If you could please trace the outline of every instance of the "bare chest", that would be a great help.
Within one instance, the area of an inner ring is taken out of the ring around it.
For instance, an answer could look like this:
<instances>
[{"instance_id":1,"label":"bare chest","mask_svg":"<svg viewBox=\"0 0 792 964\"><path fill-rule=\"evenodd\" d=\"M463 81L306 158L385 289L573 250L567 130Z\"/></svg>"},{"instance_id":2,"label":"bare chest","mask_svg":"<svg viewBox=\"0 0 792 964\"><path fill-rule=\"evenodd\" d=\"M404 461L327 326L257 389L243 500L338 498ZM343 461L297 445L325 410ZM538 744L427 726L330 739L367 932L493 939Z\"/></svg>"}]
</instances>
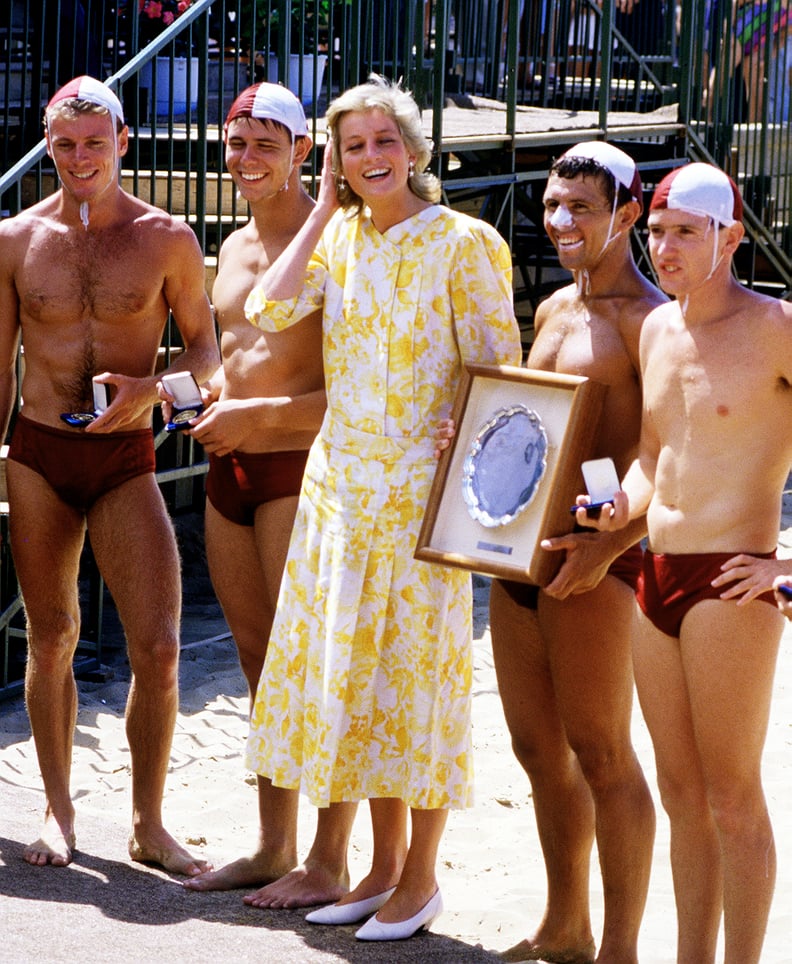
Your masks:
<instances>
[{"instance_id":1,"label":"bare chest","mask_svg":"<svg viewBox=\"0 0 792 964\"><path fill-rule=\"evenodd\" d=\"M578 314L560 314L543 326L536 338L531 350L528 363L529 367L555 372L585 376L609 385L617 384L625 379L634 380L635 371L620 335L612 326L593 318Z\"/></svg>"},{"instance_id":2,"label":"bare chest","mask_svg":"<svg viewBox=\"0 0 792 964\"><path fill-rule=\"evenodd\" d=\"M767 425L775 424L779 429L792 412L792 394L789 383L779 376L773 358L758 344L707 336L702 338L673 338L665 345L657 344L648 359L644 376L645 402L663 436L671 440L683 432L687 439L698 436L716 438L726 433L736 440L742 433L752 435L759 418Z\"/></svg>"},{"instance_id":3,"label":"bare chest","mask_svg":"<svg viewBox=\"0 0 792 964\"><path fill-rule=\"evenodd\" d=\"M264 332L247 321L243 311L221 318L221 349L227 394L236 397L287 394L294 390L295 385L308 385L312 388L321 384L322 359L320 319L306 319L293 327L280 332Z\"/></svg>"},{"instance_id":4,"label":"bare chest","mask_svg":"<svg viewBox=\"0 0 792 964\"><path fill-rule=\"evenodd\" d=\"M237 258L236 251L225 259L215 280L212 292L212 300L219 323L223 331L239 327L241 322L245 322L244 306L248 296L266 269L266 263L262 264L257 260Z\"/></svg>"},{"instance_id":5,"label":"bare chest","mask_svg":"<svg viewBox=\"0 0 792 964\"><path fill-rule=\"evenodd\" d=\"M33 238L17 278L17 284L24 321L60 325L87 321L112 322L117 319L129 320L151 310L162 296L163 274L154 252L141 250L132 231L129 237L118 231L82 235L72 232L61 235L51 233Z\"/></svg>"},{"instance_id":6,"label":"bare chest","mask_svg":"<svg viewBox=\"0 0 792 964\"><path fill-rule=\"evenodd\" d=\"M248 394L260 379L266 379L264 370L271 364L271 353L262 331L247 321L245 313L245 304L248 296L266 267L258 258L243 257L237 246L231 256L226 256L213 286L212 298L221 334L221 351L227 388L234 394Z\"/></svg>"}]
</instances>

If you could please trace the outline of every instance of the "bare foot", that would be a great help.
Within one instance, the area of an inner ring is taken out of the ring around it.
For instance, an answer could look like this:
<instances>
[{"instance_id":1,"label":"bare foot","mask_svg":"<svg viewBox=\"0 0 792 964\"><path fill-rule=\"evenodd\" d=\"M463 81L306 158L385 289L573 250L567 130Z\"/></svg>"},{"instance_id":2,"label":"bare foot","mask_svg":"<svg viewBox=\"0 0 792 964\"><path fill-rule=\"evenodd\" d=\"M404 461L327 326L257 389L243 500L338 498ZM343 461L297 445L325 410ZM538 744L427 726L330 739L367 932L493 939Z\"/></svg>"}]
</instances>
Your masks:
<instances>
[{"instance_id":1,"label":"bare foot","mask_svg":"<svg viewBox=\"0 0 792 964\"><path fill-rule=\"evenodd\" d=\"M347 893L349 888L348 876L345 872L342 879L322 866L312 866L306 862L272 883L243 898L244 903L261 909L288 909L329 904L334 903Z\"/></svg>"},{"instance_id":2,"label":"bare foot","mask_svg":"<svg viewBox=\"0 0 792 964\"><path fill-rule=\"evenodd\" d=\"M76 838L71 824L63 829L54 816L50 815L46 819L42 835L34 842L25 848L23 856L25 861L34 866L67 866L73 860L73 852L76 846Z\"/></svg>"},{"instance_id":3,"label":"bare foot","mask_svg":"<svg viewBox=\"0 0 792 964\"><path fill-rule=\"evenodd\" d=\"M578 947L569 947L564 949L554 950L549 949L547 945L535 940L526 939L499 954L500 959L507 962L543 961L552 964L594 964L596 950L594 941L590 940Z\"/></svg>"},{"instance_id":4,"label":"bare foot","mask_svg":"<svg viewBox=\"0 0 792 964\"><path fill-rule=\"evenodd\" d=\"M211 864L204 860L196 859L169 834L163 827L158 830L147 834L143 830L139 829L131 834L128 843L128 850L130 858L135 861L155 864L172 873L193 877L211 870Z\"/></svg>"},{"instance_id":5,"label":"bare foot","mask_svg":"<svg viewBox=\"0 0 792 964\"><path fill-rule=\"evenodd\" d=\"M406 921L419 913L434 896L437 892L437 884L435 881L428 890L418 891L410 889L399 884L394 893L377 913L377 919L383 923L396 923Z\"/></svg>"},{"instance_id":6,"label":"bare foot","mask_svg":"<svg viewBox=\"0 0 792 964\"><path fill-rule=\"evenodd\" d=\"M383 893L395 887L398 882L398 875L390 879L379 879L375 878L370 874L359 883L353 890L349 892L342 898L335 903L339 906L343 906L348 904L370 899Z\"/></svg>"},{"instance_id":7,"label":"bare foot","mask_svg":"<svg viewBox=\"0 0 792 964\"><path fill-rule=\"evenodd\" d=\"M268 855L255 853L252 857L240 858L214 871L207 871L184 881L183 886L188 889L198 891L213 891L228 890L272 883L282 878L294 865L293 860L287 864L279 865Z\"/></svg>"}]
</instances>

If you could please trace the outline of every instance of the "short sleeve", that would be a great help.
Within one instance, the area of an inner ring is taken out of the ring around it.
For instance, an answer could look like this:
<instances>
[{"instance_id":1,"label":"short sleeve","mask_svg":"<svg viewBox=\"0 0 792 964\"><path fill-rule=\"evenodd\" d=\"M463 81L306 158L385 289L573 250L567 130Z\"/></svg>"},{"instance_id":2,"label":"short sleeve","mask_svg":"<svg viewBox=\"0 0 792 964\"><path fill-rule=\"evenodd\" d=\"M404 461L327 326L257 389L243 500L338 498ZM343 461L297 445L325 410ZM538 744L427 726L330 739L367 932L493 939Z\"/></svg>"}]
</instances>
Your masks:
<instances>
[{"instance_id":1,"label":"short sleeve","mask_svg":"<svg viewBox=\"0 0 792 964\"><path fill-rule=\"evenodd\" d=\"M450 280L454 322L462 362L520 365L522 358L519 328L514 314L512 280L513 275L511 255L507 244L494 228L482 222L474 222L474 227L461 235L453 263Z\"/></svg>"},{"instance_id":2,"label":"short sleeve","mask_svg":"<svg viewBox=\"0 0 792 964\"><path fill-rule=\"evenodd\" d=\"M294 298L282 300L271 300L266 297L260 285L255 286L247 297L244 310L249 322L265 331L275 332L288 328L323 306L324 300L324 290L327 274L320 242L320 246L311 258L307 266L304 286L301 292Z\"/></svg>"}]
</instances>

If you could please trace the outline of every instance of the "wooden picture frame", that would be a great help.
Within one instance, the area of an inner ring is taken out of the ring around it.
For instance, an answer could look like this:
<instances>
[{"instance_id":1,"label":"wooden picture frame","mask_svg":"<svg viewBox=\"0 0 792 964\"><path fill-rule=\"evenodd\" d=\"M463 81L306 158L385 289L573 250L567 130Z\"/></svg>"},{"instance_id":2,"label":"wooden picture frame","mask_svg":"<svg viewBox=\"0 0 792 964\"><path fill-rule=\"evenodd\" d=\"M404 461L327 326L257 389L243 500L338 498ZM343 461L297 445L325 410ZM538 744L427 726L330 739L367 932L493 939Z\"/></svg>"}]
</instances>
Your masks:
<instances>
[{"instance_id":1,"label":"wooden picture frame","mask_svg":"<svg viewBox=\"0 0 792 964\"><path fill-rule=\"evenodd\" d=\"M542 539L571 532L574 526L573 505L577 494L585 491L579 465L590 456L597 434L606 387L585 377L506 366L468 365L463 373L452 413L457 432L439 460L415 554L418 559L542 586L553 580L564 554L544 551L540 545Z\"/></svg>"}]
</instances>

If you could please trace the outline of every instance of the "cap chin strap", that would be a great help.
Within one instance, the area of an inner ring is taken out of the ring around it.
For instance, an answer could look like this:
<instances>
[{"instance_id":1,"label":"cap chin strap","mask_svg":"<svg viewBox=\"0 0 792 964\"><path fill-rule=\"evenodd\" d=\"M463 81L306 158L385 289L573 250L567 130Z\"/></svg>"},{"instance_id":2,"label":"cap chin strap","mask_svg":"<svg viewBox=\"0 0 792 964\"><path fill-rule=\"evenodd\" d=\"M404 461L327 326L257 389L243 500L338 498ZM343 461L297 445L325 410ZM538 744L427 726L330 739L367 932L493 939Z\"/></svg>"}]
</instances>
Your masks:
<instances>
[{"instance_id":1,"label":"cap chin strap","mask_svg":"<svg viewBox=\"0 0 792 964\"><path fill-rule=\"evenodd\" d=\"M618 185L614 185L614 198L606 241L604 243L597 260L600 260L611 243L619 237L619 232L613 233L618 206Z\"/></svg>"},{"instance_id":2,"label":"cap chin strap","mask_svg":"<svg viewBox=\"0 0 792 964\"><path fill-rule=\"evenodd\" d=\"M279 190L277 193L288 191L289 187L289 179L291 176L293 170L295 147L295 138L292 134L291 140L289 172L283 186Z\"/></svg>"},{"instance_id":3,"label":"cap chin strap","mask_svg":"<svg viewBox=\"0 0 792 964\"><path fill-rule=\"evenodd\" d=\"M614 197L606 239L597 257L596 261L597 265L608 248L622 233L618 231L614 232L614 228L618 209L618 184L614 184ZM574 218L563 205L559 205L549 220L550 225L557 228L570 227L574 222ZM574 274L578 293L580 296L589 295L591 288L590 275L588 269L582 269Z\"/></svg>"},{"instance_id":4,"label":"cap chin strap","mask_svg":"<svg viewBox=\"0 0 792 964\"><path fill-rule=\"evenodd\" d=\"M706 282L711 278L719 266L723 259L723 255L718 256L719 226L719 222L710 216L705 235L709 232L710 228L714 226L713 237L713 248L710 271L704 280ZM688 292L684 297L680 303L680 307L683 317L686 315L690 297Z\"/></svg>"},{"instance_id":5,"label":"cap chin strap","mask_svg":"<svg viewBox=\"0 0 792 964\"><path fill-rule=\"evenodd\" d=\"M108 115L110 119L113 130L113 169L117 178L120 162L120 158L118 152L118 134L116 126L116 119L112 113L108 109ZM82 201L79 207L79 218L85 230L88 231L90 214L89 203L86 201ZM49 117L45 110L45 126L48 137L51 137L49 123ZM56 162L54 162L59 177L62 183Z\"/></svg>"},{"instance_id":6,"label":"cap chin strap","mask_svg":"<svg viewBox=\"0 0 792 964\"><path fill-rule=\"evenodd\" d=\"M283 185L276 190L270 197L273 198L279 194L289 190L289 179L291 176L293 170L295 149L295 141L292 137L290 153L289 172ZM244 200L241 190L237 189L236 195L238 200Z\"/></svg>"},{"instance_id":7,"label":"cap chin strap","mask_svg":"<svg viewBox=\"0 0 792 964\"><path fill-rule=\"evenodd\" d=\"M723 259L723 254L718 258L719 223L714 219L710 218L707 230L708 232L711 225L714 225L714 238L711 268L705 280L706 281L711 278Z\"/></svg>"},{"instance_id":8,"label":"cap chin strap","mask_svg":"<svg viewBox=\"0 0 792 964\"><path fill-rule=\"evenodd\" d=\"M615 185L614 198L608 230L607 237L596 259L595 265L599 263L609 246L620 236L621 232L614 232L614 228L618 206L618 185ZM584 296L590 294L591 288L591 283L590 274L588 269L581 269L575 277L578 294Z\"/></svg>"}]
</instances>

